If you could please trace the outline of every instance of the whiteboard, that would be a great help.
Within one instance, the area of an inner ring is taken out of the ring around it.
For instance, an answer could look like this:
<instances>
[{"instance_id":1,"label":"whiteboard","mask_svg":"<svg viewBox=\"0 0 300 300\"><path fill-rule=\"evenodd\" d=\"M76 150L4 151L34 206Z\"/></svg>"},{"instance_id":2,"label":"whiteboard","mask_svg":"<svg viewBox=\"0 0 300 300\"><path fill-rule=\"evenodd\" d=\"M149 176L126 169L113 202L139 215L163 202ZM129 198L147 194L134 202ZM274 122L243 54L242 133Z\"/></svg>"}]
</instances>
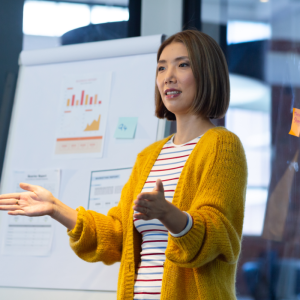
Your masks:
<instances>
[{"instance_id":1,"label":"whiteboard","mask_svg":"<svg viewBox=\"0 0 300 300\"><path fill-rule=\"evenodd\" d=\"M43 169L55 168L61 170L61 184L59 199L73 208L80 206L87 207L89 194L91 171L127 168L133 166L137 153L150 144L163 137L165 123L154 116L154 92L156 61L156 52L161 43L162 35L143 37L68 46L52 49L24 52L20 56L20 69L3 170L0 193L9 193L12 189L12 178L13 170ZM112 72L110 99L102 158L85 157L81 158L63 158L54 156L54 147L60 100L61 85L64 75L96 73L95 72ZM116 291L119 265L106 266L101 263L90 264L79 259L69 247L69 239L63 226L56 222L51 255L44 257L0 256L0 286L15 287L70 289ZM114 133L120 117L139 117L134 139L114 139ZM1 236L7 213L2 213Z\"/></svg>"}]
</instances>

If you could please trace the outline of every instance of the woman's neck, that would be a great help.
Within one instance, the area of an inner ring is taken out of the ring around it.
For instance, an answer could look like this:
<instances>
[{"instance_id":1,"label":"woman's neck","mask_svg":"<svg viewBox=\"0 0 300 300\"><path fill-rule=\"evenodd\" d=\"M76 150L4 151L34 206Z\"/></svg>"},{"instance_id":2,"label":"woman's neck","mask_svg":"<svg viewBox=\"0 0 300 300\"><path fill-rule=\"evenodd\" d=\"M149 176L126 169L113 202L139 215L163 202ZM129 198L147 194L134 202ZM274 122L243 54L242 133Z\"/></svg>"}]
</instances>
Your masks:
<instances>
[{"instance_id":1,"label":"woman's neck","mask_svg":"<svg viewBox=\"0 0 300 300\"><path fill-rule=\"evenodd\" d=\"M215 127L215 125L211 122L209 118L204 118L194 115L185 115L183 116L176 116L177 130L174 139L174 144L180 145L185 143L203 134L208 130Z\"/></svg>"}]
</instances>

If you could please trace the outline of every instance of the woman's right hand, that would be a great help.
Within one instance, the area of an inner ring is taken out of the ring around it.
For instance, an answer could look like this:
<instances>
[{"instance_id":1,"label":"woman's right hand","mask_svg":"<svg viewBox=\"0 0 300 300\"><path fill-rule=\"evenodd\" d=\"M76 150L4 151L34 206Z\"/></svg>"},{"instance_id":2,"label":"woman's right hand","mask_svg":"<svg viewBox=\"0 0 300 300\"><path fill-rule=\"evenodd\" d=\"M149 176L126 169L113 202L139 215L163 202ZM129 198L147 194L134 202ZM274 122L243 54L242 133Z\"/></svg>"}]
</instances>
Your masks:
<instances>
[{"instance_id":1,"label":"woman's right hand","mask_svg":"<svg viewBox=\"0 0 300 300\"><path fill-rule=\"evenodd\" d=\"M78 212L77 211L61 202L61 201L54 197L51 192L42 187L25 183L20 183L20 187L29 192L6 194L0 196L0 210L8 211L8 215L18 215L31 216L29 217L48 215L59 222L70 230L74 228L76 224Z\"/></svg>"},{"instance_id":2,"label":"woman's right hand","mask_svg":"<svg viewBox=\"0 0 300 300\"><path fill-rule=\"evenodd\" d=\"M25 183L20 183L20 187L29 192L6 194L0 196L0 210L8 211L8 215L13 215L36 216L40 216L47 215L52 216L54 212L54 208L55 198L51 192L42 187Z\"/></svg>"}]
</instances>

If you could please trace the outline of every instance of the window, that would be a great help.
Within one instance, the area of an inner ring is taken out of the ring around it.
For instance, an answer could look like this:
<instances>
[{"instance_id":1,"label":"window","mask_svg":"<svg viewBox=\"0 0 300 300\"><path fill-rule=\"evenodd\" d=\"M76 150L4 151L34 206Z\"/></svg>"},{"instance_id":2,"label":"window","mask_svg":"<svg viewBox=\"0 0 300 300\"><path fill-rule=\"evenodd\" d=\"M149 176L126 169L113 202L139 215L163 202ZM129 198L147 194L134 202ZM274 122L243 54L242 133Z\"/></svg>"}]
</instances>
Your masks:
<instances>
[{"instance_id":1,"label":"window","mask_svg":"<svg viewBox=\"0 0 300 300\"><path fill-rule=\"evenodd\" d=\"M129 18L129 12L127 7L97 5L77 4L64 2L40 1L26 1L24 5L23 24L23 33L27 35L34 35L58 37L73 29L93 24L121 21L127 21Z\"/></svg>"}]
</instances>

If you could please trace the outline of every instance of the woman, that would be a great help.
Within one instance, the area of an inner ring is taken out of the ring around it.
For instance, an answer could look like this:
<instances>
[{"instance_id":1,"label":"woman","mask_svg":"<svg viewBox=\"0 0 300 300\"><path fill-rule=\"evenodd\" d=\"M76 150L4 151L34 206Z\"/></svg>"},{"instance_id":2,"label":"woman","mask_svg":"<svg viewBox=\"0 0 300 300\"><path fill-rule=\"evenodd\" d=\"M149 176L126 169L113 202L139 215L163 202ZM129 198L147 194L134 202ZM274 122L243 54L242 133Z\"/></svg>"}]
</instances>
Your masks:
<instances>
[{"instance_id":1,"label":"woman","mask_svg":"<svg viewBox=\"0 0 300 300\"><path fill-rule=\"evenodd\" d=\"M123 188L119 205L111 209L106 216L80 207L74 210L58 200L48 191L38 186L21 183L20 187L30 192L2 195L0 199L0 210L8 210L10 215L38 216L47 214L67 227L71 247L79 257L90 262L101 261L108 265L121 260L118 285L118 299L235 299L235 273L241 246L241 241L247 173L247 167L243 148L237 136L222 127L215 127L209 119L225 116L229 103L229 77L225 59L220 48L212 38L198 31L188 30L173 35L162 44L157 54L156 99L156 117L177 121L177 131L175 135L154 143L139 153L128 182Z\"/></svg>"}]
</instances>

